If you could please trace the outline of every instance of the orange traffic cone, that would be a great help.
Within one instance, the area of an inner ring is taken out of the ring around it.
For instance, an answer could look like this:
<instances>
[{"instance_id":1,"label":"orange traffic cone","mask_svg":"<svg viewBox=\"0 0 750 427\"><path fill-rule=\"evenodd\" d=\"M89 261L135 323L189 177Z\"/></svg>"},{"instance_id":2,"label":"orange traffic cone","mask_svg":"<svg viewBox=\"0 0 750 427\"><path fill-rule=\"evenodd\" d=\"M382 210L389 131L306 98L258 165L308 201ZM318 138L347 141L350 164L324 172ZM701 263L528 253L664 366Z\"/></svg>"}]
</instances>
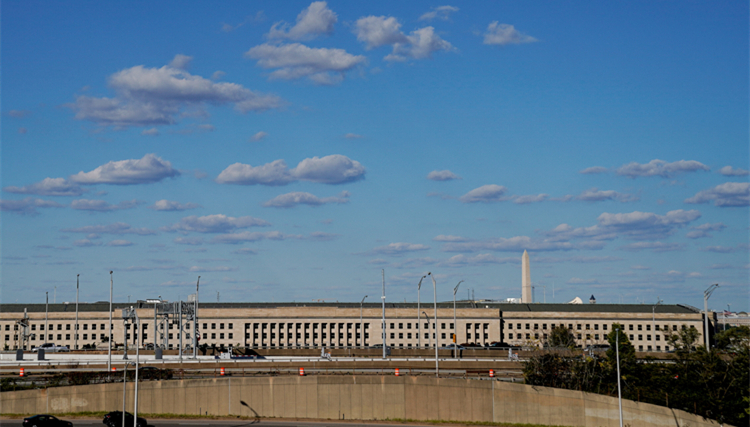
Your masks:
<instances>
[{"instance_id":1,"label":"orange traffic cone","mask_svg":"<svg viewBox=\"0 0 750 427\"><path fill-rule=\"evenodd\" d=\"M25 371L24 368L20 368L20 371L19 376L22 377L25 375Z\"/></svg>"},{"instance_id":2,"label":"orange traffic cone","mask_svg":"<svg viewBox=\"0 0 750 427\"><path fill-rule=\"evenodd\" d=\"M395 376L399 376L400 374L399 368L395 368Z\"/></svg>"},{"instance_id":3,"label":"orange traffic cone","mask_svg":"<svg viewBox=\"0 0 750 427\"><path fill-rule=\"evenodd\" d=\"M300 367L299 370L299 375L301 376L305 376L305 372L303 367Z\"/></svg>"},{"instance_id":4,"label":"orange traffic cone","mask_svg":"<svg viewBox=\"0 0 750 427\"><path fill-rule=\"evenodd\" d=\"M223 376L225 375L225 369L226 368L222 367L220 369L220 375Z\"/></svg>"},{"instance_id":5,"label":"orange traffic cone","mask_svg":"<svg viewBox=\"0 0 750 427\"><path fill-rule=\"evenodd\" d=\"M489 375L490 377L494 377L495 376L494 374L494 370L490 369L489 371Z\"/></svg>"}]
</instances>

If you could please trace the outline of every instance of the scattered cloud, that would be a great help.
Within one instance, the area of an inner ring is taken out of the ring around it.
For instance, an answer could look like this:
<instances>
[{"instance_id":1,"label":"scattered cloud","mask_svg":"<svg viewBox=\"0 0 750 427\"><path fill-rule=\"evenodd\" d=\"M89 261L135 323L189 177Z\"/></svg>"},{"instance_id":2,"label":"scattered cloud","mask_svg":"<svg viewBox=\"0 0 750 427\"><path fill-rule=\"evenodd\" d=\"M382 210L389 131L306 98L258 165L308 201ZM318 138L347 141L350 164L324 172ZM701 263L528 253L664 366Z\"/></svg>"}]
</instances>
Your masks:
<instances>
[{"instance_id":1,"label":"scattered cloud","mask_svg":"<svg viewBox=\"0 0 750 427\"><path fill-rule=\"evenodd\" d=\"M48 208L53 207L58 208L64 206L56 202L31 197L27 197L21 200L0 200L0 211L17 213L23 215L35 215L39 214L36 208Z\"/></svg>"},{"instance_id":2,"label":"scattered cloud","mask_svg":"<svg viewBox=\"0 0 750 427\"><path fill-rule=\"evenodd\" d=\"M312 3L298 15L294 26L282 21L274 24L267 35L269 39L309 40L321 35L329 35L333 33L334 25L337 21L337 15L327 7L327 3L323 1L312 2Z\"/></svg>"},{"instance_id":3,"label":"scattered cloud","mask_svg":"<svg viewBox=\"0 0 750 427\"><path fill-rule=\"evenodd\" d=\"M634 162L619 167L616 171L617 175L626 176L631 178L642 177L659 176L663 178L668 178L677 174L700 171L709 171L710 169L705 165L697 161L691 160L682 160L670 163L658 159L654 159L647 163L641 164Z\"/></svg>"},{"instance_id":4,"label":"scattered cloud","mask_svg":"<svg viewBox=\"0 0 750 427\"><path fill-rule=\"evenodd\" d=\"M678 229L701 217L700 211L694 210L688 211L680 210L668 211L664 216L653 213L636 211L629 213L602 213L598 218L598 224L590 227L573 228L567 224L561 224L554 229L543 233L547 237L556 241L567 241L572 239L583 238L598 240L612 240L621 236L636 240L657 240L671 235Z\"/></svg>"},{"instance_id":5,"label":"scattered cloud","mask_svg":"<svg viewBox=\"0 0 750 427\"><path fill-rule=\"evenodd\" d=\"M167 231L193 232L206 233L226 233L238 229L253 227L263 227L272 225L267 221L249 216L235 218L220 214L200 216L190 216L182 218L180 222L168 227L163 227L162 230Z\"/></svg>"},{"instance_id":6,"label":"scattered cloud","mask_svg":"<svg viewBox=\"0 0 750 427\"><path fill-rule=\"evenodd\" d=\"M172 240L176 244L185 245L189 245L194 246L203 244L203 239L199 237L178 237Z\"/></svg>"},{"instance_id":7,"label":"scattered cloud","mask_svg":"<svg viewBox=\"0 0 750 427\"><path fill-rule=\"evenodd\" d=\"M124 201L114 205L102 200L77 199L71 202L70 207L73 209L100 212L107 212L119 210L132 209L143 203L136 200Z\"/></svg>"},{"instance_id":8,"label":"scattered cloud","mask_svg":"<svg viewBox=\"0 0 750 427\"><path fill-rule=\"evenodd\" d=\"M518 204L527 204L541 202L548 199L549 195L544 193L535 195L513 196L513 203Z\"/></svg>"},{"instance_id":9,"label":"scattered cloud","mask_svg":"<svg viewBox=\"0 0 750 427\"><path fill-rule=\"evenodd\" d=\"M131 246L135 244L134 243L127 240L111 240L106 246L121 247Z\"/></svg>"},{"instance_id":10,"label":"scattered cloud","mask_svg":"<svg viewBox=\"0 0 750 427\"><path fill-rule=\"evenodd\" d=\"M3 188L3 191L11 193L24 194L31 194L45 196L79 196L86 191L78 185L71 182L63 178L45 178L45 179L37 183L22 187L10 186Z\"/></svg>"},{"instance_id":11,"label":"scattered cloud","mask_svg":"<svg viewBox=\"0 0 750 427\"><path fill-rule=\"evenodd\" d=\"M193 57L181 54L177 54L172 60L169 64L170 67L181 70L187 70L189 67L193 59Z\"/></svg>"},{"instance_id":12,"label":"scattered cloud","mask_svg":"<svg viewBox=\"0 0 750 427\"><path fill-rule=\"evenodd\" d=\"M521 44L537 42L536 38L523 34L517 30L513 25L499 23L499 21L493 21L488 26L484 34L484 44L489 45L498 45Z\"/></svg>"},{"instance_id":13,"label":"scattered cloud","mask_svg":"<svg viewBox=\"0 0 750 427\"><path fill-rule=\"evenodd\" d=\"M171 163L162 159L154 154L147 154L142 158L117 161L111 161L89 172L82 171L77 174L69 176L69 180L74 183L87 185L98 184L129 185L153 183L158 182L166 178L176 177L180 175L180 172L172 167Z\"/></svg>"},{"instance_id":14,"label":"scattered cloud","mask_svg":"<svg viewBox=\"0 0 750 427\"><path fill-rule=\"evenodd\" d=\"M738 168L734 168L731 166L723 166L719 171L719 173L725 176L746 176L750 174L750 171L744 169Z\"/></svg>"},{"instance_id":15,"label":"scattered cloud","mask_svg":"<svg viewBox=\"0 0 750 427\"><path fill-rule=\"evenodd\" d=\"M459 8L452 6L446 5L442 6L434 7L429 11L420 16L419 21L430 21L434 19L447 20L450 18L450 14L454 13L459 11Z\"/></svg>"},{"instance_id":16,"label":"scattered cloud","mask_svg":"<svg viewBox=\"0 0 750 427\"><path fill-rule=\"evenodd\" d=\"M219 272L234 271L237 269L236 268L224 266L210 267L205 267L193 266L188 269L189 272Z\"/></svg>"},{"instance_id":17,"label":"scattered cloud","mask_svg":"<svg viewBox=\"0 0 750 427\"><path fill-rule=\"evenodd\" d=\"M400 256L406 253L420 251L424 251L430 249L430 247L422 244L417 244L401 242L391 243L387 245L374 248L370 251L371 254L375 254L395 256Z\"/></svg>"},{"instance_id":18,"label":"scattered cloud","mask_svg":"<svg viewBox=\"0 0 750 427\"><path fill-rule=\"evenodd\" d=\"M748 251L748 244L740 244L734 247L722 246L708 246L702 249L703 251L719 253L730 253Z\"/></svg>"},{"instance_id":19,"label":"scattered cloud","mask_svg":"<svg viewBox=\"0 0 750 427\"><path fill-rule=\"evenodd\" d=\"M354 31L359 41L365 43L365 48L369 50L386 45L392 45L392 52L383 59L387 61L405 61L409 59L426 59L431 57L433 52L444 50L448 51L455 50L453 46L435 33L434 28L430 26L418 29L406 36L400 29L401 25L396 18L381 16L369 16L360 18L355 22Z\"/></svg>"},{"instance_id":20,"label":"scattered cloud","mask_svg":"<svg viewBox=\"0 0 750 427\"><path fill-rule=\"evenodd\" d=\"M449 170L434 170L427 175L427 179L437 181L445 181L462 179L461 177L455 174Z\"/></svg>"},{"instance_id":21,"label":"scattered cloud","mask_svg":"<svg viewBox=\"0 0 750 427\"><path fill-rule=\"evenodd\" d=\"M211 79L212 80L217 81L215 80L220 80L226 73L223 71L217 70L212 74Z\"/></svg>"},{"instance_id":22,"label":"scattered cloud","mask_svg":"<svg viewBox=\"0 0 750 427\"><path fill-rule=\"evenodd\" d=\"M171 201L164 199L156 201L153 206L149 206L149 209L160 211L182 211L201 207L200 205L193 203L182 203L175 201Z\"/></svg>"},{"instance_id":23,"label":"scattered cloud","mask_svg":"<svg viewBox=\"0 0 750 427\"><path fill-rule=\"evenodd\" d=\"M509 238L495 238L482 241L456 242L449 242L443 245L442 251L447 252L477 252L479 251L520 252L524 250L545 251L569 250L580 249L580 246L574 244L569 242L551 241L544 239L533 239L527 236L517 236Z\"/></svg>"},{"instance_id":24,"label":"scattered cloud","mask_svg":"<svg viewBox=\"0 0 750 427\"><path fill-rule=\"evenodd\" d=\"M269 134L263 131L258 131L260 132L255 133L250 139L255 142L259 141L267 137L268 135Z\"/></svg>"},{"instance_id":25,"label":"scattered cloud","mask_svg":"<svg viewBox=\"0 0 750 427\"><path fill-rule=\"evenodd\" d=\"M109 77L108 82L117 94L114 98L79 95L73 104L68 105L76 112L75 119L91 121L102 126L112 126L116 128L126 128L130 126L150 126L175 124L186 109L196 109L201 110L208 105L221 105L232 104L236 110L245 113L249 111L261 111L280 107L283 103L278 96L256 93L236 83L217 83L172 66L164 66L160 68L150 68L140 65L117 72Z\"/></svg>"},{"instance_id":26,"label":"scattered cloud","mask_svg":"<svg viewBox=\"0 0 750 427\"><path fill-rule=\"evenodd\" d=\"M584 264L599 263L614 262L623 260L622 258L611 256L576 256L574 257L535 257L534 260L535 263L580 263Z\"/></svg>"},{"instance_id":27,"label":"scattered cloud","mask_svg":"<svg viewBox=\"0 0 750 427\"><path fill-rule=\"evenodd\" d=\"M347 133L342 136L347 139L359 139L363 138L363 136L358 134L352 133Z\"/></svg>"},{"instance_id":28,"label":"scattered cloud","mask_svg":"<svg viewBox=\"0 0 750 427\"><path fill-rule=\"evenodd\" d=\"M478 265L497 264L516 264L520 263L520 258L516 257L499 257L492 254L487 253L483 254L479 254L472 256L467 256L462 254L456 255L438 263L440 266L453 267L458 267Z\"/></svg>"},{"instance_id":29,"label":"scattered cloud","mask_svg":"<svg viewBox=\"0 0 750 427\"><path fill-rule=\"evenodd\" d=\"M80 233L91 234L89 233L100 234L110 234L121 235L125 234L148 235L153 235L157 234L156 231L145 228L132 228L129 224L120 222L104 225L91 225L82 227L61 229L62 232Z\"/></svg>"},{"instance_id":30,"label":"scattered cloud","mask_svg":"<svg viewBox=\"0 0 750 427\"><path fill-rule=\"evenodd\" d=\"M345 73L366 62L366 56L352 55L342 49L326 48L313 48L297 43L283 45L263 44L252 48L245 53L245 57L257 60L257 64L264 69L277 69L269 74L270 79L294 80L306 77L316 84L321 85L331 85L339 83L344 79Z\"/></svg>"},{"instance_id":31,"label":"scattered cloud","mask_svg":"<svg viewBox=\"0 0 750 427\"><path fill-rule=\"evenodd\" d=\"M750 183L746 182L730 182L718 185L708 190L701 191L694 196L685 200L684 203L699 204L714 201L714 205L718 207L743 207L750 206Z\"/></svg>"},{"instance_id":32,"label":"scattered cloud","mask_svg":"<svg viewBox=\"0 0 750 427\"><path fill-rule=\"evenodd\" d=\"M388 264L388 261L384 259L380 258L377 258L367 261L368 264L377 265L383 265Z\"/></svg>"},{"instance_id":33,"label":"scattered cloud","mask_svg":"<svg viewBox=\"0 0 750 427\"><path fill-rule=\"evenodd\" d=\"M24 127L19 127L18 132L20 134L26 134L28 131L28 129Z\"/></svg>"},{"instance_id":34,"label":"scattered cloud","mask_svg":"<svg viewBox=\"0 0 750 427\"><path fill-rule=\"evenodd\" d=\"M89 239L78 239L80 240L75 240L73 243L74 246L81 247L86 247L101 246L102 244L103 243L97 241L93 241Z\"/></svg>"},{"instance_id":35,"label":"scattered cloud","mask_svg":"<svg viewBox=\"0 0 750 427\"><path fill-rule=\"evenodd\" d=\"M574 198L577 200L591 202L614 200L621 202L627 202L638 201L639 197L634 195L621 193L613 190L598 190L596 187L583 192Z\"/></svg>"},{"instance_id":36,"label":"scattered cloud","mask_svg":"<svg viewBox=\"0 0 750 427\"><path fill-rule=\"evenodd\" d=\"M249 248L242 248L231 252L234 254L245 255L253 255L257 254L257 250Z\"/></svg>"},{"instance_id":37,"label":"scattered cloud","mask_svg":"<svg viewBox=\"0 0 750 427\"><path fill-rule=\"evenodd\" d=\"M348 203L350 194L346 190L337 197L332 197L320 198L310 193L304 192L294 192L280 195L266 202L262 205L266 207L291 208L300 205L318 206L326 204L339 204Z\"/></svg>"},{"instance_id":38,"label":"scattered cloud","mask_svg":"<svg viewBox=\"0 0 750 427\"><path fill-rule=\"evenodd\" d=\"M509 197L504 196L507 190L506 187L493 184L482 186L470 191L458 199L464 203L475 203L479 202L486 203L509 200Z\"/></svg>"},{"instance_id":39,"label":"scattered cloud","mask_svg":"<svg viewBox=\"0 0 750 427\"><path fill-rule=\"evenodd\" d=\"M280 159L264 165L255 167L246 164L238 163L231 165L219 174L216 181L223 184L254 185L258 184L272 186L284 185L299 180L328 184L342 184L364 179L365 169L360 163L342 155L331 155L320 158L316 157L304 159L293 169L289 170L284 160Z\"/></svg>"},{"instance_id":40,"label":"scattered cloud","mask_svg":"<svg viewBox=\"0 0 750 427\"><path fill-rule=\"evenodd\" d=\"M596 166L592 167L586 168L578 172L581 174L599 174L608 172L607 168L599 166Z\"/></svg>"},{"instance_id":41,"label":"scattered cloud","mask_svg":"<svg viewBox=\"0 0 750 427\"><path fill-rule=\"evenodd\" d=\"M433 241L442 242L466 242L471 240L469 239L464 237L451 235L439 235L434 238L433 237Z\"/></svg>"},{"instance_id":42,"label":"scattered cloud","mask_svg":"<svg viewBox=\"0 0 750 427\"><path fill-rule=\"evenodd\" d=\"M149 129L143 130L141 133L141 135L150 136L158 136L159 134L159 132L157 128L151 128Z\"/></svg>"},{"instance_id":43,"label":"scattered cloud","mask_svg":"<svg viewBox=\"0 0 750 427\"><path fill-rule=\"evenodd\" d=\"M620 247L621 250L630 251L652 250L654 252L660 252L677 251L685 249L685 245L680 243L665 243L660 241L648 242L642 241L640 242L636 242L626 245Z\"/></svg>"},{"instance_id":44,"label":"scattered cloud","mask_svg":"<svg viewBox=\"0 0 750 427\"><path fill-rule=\"evenodd\" d=\"M28 116L31 115L31 111L27 110L11 110L7 113L9 117L19 118L23 118Z\"/></svg>"},{"instance_id":45,"label":"scattered cloud","mask_svg":"<svg viewBox=\"0 0 750 427\"><path fill-rule=\"evenodd\" d=\"M215 243L237 244L245 242L253 242L265 240L285 240L292 237L278 231L262 232L248 232L244 232L223 234L215 237L211 240Z\"/></svg>"},{"instance_id":46,"label":"scattered cloud","mask_svg":"<svg viewBox=\"0 0 750 427\"><path fill-rule=\"evenodd\" d=\"M721 223L707 223L697 226L691 228L693 231L687 233L686 237L693 239L709 237L713 236L707 233L710 231L720 231L727 227L726 225L720 222Z\"/></svg>"}]
</instances>

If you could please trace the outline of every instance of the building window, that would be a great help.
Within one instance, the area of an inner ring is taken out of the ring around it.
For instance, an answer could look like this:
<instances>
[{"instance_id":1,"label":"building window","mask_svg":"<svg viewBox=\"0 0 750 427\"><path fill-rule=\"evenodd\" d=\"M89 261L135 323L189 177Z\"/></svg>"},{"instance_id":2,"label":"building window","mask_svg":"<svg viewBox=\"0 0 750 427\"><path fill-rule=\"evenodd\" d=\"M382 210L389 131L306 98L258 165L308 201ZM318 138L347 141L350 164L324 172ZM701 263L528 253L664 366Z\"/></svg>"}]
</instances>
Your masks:
<instances>
[{"instance_id":1,"label":"building window","mask_svg":"<svg viewBox=\"0 0 750 427\"><path fill-rule=\"evenodd\" d=\"M390 323L390 329L395 329L395 323Z\"/></svg>"},{"instance_id":2,"label":"building window","mask_svg":"<svg viewBox=\"0 0 750 427\"><path fill-rule=\"evenodd\" d=\"M582 329L582 325L581 324L577 324L576 327L577 330L581 330Z\"/></svg>"},{"instance_id":3,"label":"building window","mask_svg":"<svg viewBox=\"0 0 750 427\"><path fill-rule=\"evenodd\" d=\"M530 328L530 324L525 324L526 331L527 330L531 329Z\"/></svg>"},{"instance_id":4,"label":"building window","mask_svg":"<svg viewBox=\"0 0 750 427\"><path fill-rule=\"evenodd\" d=\"M599 326L598 324L594 324L594 330L599 330Z\"/></svg>"},{"instance_id":5,"label":"building window","mask_svg":"<svg viewBox=\"0 0 750 427\"><path fill-rule=\"evenodd\" d=\"M638 340L642 340L642 335L639 334L638 336Z\"/></svg>"},{"instance_id":6,"label":"building window","mask_svg":"<svg viewBox=\"0 0 750 427\"><path fill-rule=\"evenodd\" d=\"M633 341L634 340L634 336L635 335L631 334L629 336L630 341Z\"/></svg>"},{"instance_id":7,"label":"building window","mask_svg":"<svg viewBox=\"0 0 750 427\"><path fill-rule=\"evenodd\" d=\"M391 339L395 339L395 333L390 333L390 337Z\"/></svg>"},{"instance_id":8,"label":"building window","mask_svg":"<svg viewBox=\"0 0 750 427\"><path fill-rule=\"evenodd\" d=\"M530 339L530 333L529 335L527 332L526 337L527 340Z\"/></svg>"},{"instance_id":9,"label":"building window","mask_svg":"<svg viewBox=\"0 0 750 427\"><path fill-rule=\"evenodd\" d=\"M442 330L446 329L446 325L445 323L441 323L441 329L444 329Z\"/></svg>"},{"instance_id":10,"label":"building window","mask_svg":"<svg viewBox=\"0 0 750 427\"><path fill-rule=\"evenodd\" d=\"M650 341L651 339L651 335L649 335L651 334L647 335L647 340Z\"/></svg>"},{"instance_id":11,"label":"building window","mask_svg":"<svg viewBox=\"0 0 750 427\"><path fill-rule=\"evenodd\" d=\"M403 323L399 323L399 327L397 328L402 329L403 329Z\"/></svg>"},{"instance_id":12,"label":"building window","mask_svg":"<svg viewBox=\"0 0 750 427\"><path fill-rule=\"evenodd\" d=\"M224 333L220 333L219 339L220 338L222 341L224 338ZM265 339L265 335L264 333L264 337Z\"/></svg>"},{"instance_id":13,"label":"building window","mask_svg":"<svg viewBox=\"0 0 750 427\"><path fill-rule=\"evenodd\" d=\"M70 340L70 334L66 334L66 340Z\"/></svg>"},{"instance_id":14,"label":"building window","mask_svg":"<svg viewBox=\"0 0 750 427\"><path fill-rule=\"evenodd\" d=\"M538 330L539 329L539 325L538 324L534 324L534 330Z\"/></svg>"},{"instance_id":15,"label":"building window","mask_svg":"<svg viewBox=\"0 0 750 427\"><path fill-rule=\"evenodd\" d=\"M211 339L216 339L216 333L211 333ZM256 333L256 337L257 339L257 335Z\"/></svg>"},{"instance_id":16,"label":"building window","mask_svg":"<svg viewBox=\"0 0 750 427\"><path fill-rule=\"evenodd\" d=\"M595 340L599 340L599 334L595 334Z\"/></svg>"},{"instance_id":17,"label":"building window","mask_svg":"<svg viewBox=\"0 0 750 427\"><path fill-rule=\"evenodd\" d=\"M633 330L633 326L631 323L629 326L629 330L632 331Z\"/></svg>"},{"instance_id":18,"label":"building window","mask_svg":"<svg viewBox=\"0 0 750 427\"><path fill-rule=\"evenodd\" d=\"M399 333L399 339L403 339L403 333Z\"/></svg>"},{"instance_id":19,"label":"building window","mask_svg":"<svg viewBox=\"0 0 750 427\"><path fill-rule=\"evenodd\" d=\"M640 323L638 326L637 324L637 328L640 332L642 330L642 326Z\"/></svg>"},{"instance_id":20,"label":"building window","mask_svg":"<svg viewBox=\"0 0 750 427\"><path fill-rule=\"evenodd\" d=\"M57 326L57 330L62 330L62 324L58 324Z\"/></svg>"},{"instance_id":21,"label":"building window","mask_svg":"<svg viewBox=\"0 0 750 427\"><path fill-rule=\"evenodd\" d=\"M651 325L646 325L646 330L649 331L651 330Z\"/></svg>"},{"instance_id":22,"label":"building window","mask_svg":"<svg viewBox=\"0 0 750 427\"><path fill-rule=\"evenodd\" d=\"M509 326L508 329L512 330L513 328L513 327L512 323L509 323L508 326Z\"/></svg>"},{"instance_id":23,"label":"building window","mask_svg":"<svg viewBox=\"0 0 750 427\"><path fill-rule=\"evenodd\" d=\"M223 330L225 325L224 323L220 323L220 329Z\"/></svg>"},{"instance_id":24,"label":"building window","mask_svg":"<svg viewBox=\"0 0 750 427\"><path fill-rule=\"evenodd\" d=\"M578 333L580 334L577 334L577 339L580 340L582 339L582 334Z\"/></svg>"},{"instance_id":25,"label":"building window","mask_svg":"<svg viewBox=\"0 0 750 427\"><path fill-rule=\"evenodd\" d=\"M518 333L517 335L517 339L522 339L522 334Z\"/></svg>"},{"instance_id":26,"label":"building window","mask_svg":"<svg viewBox=\"0 0 750 427\"><path fill-rule=\"evenodd\" d=\"M603 330L606 331L608 330L608 325L606 324L603 325Z\"/></svg>"}]
</instances>

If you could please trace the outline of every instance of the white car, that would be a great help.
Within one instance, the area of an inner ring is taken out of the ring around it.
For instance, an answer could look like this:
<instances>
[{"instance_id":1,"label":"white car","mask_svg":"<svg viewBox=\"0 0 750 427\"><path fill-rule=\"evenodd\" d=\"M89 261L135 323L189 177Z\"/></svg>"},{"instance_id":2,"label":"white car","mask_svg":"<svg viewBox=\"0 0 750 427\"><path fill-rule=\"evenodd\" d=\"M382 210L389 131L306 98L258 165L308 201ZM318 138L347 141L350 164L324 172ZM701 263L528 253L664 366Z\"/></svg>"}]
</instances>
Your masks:
<instances>
[{"instance_id":1,"label":"white car","mask_svg":"<svg viewBox=\"0 0 750 427\"><path fill-rule=\"evenodd\" d=\"M39 349L44 349L45 352L69 352L70 350L68 347L64 346L58 346L53 343L45 343L40 346L33 349L32 352L38 352Z\"/></svg>"}]
</instances>

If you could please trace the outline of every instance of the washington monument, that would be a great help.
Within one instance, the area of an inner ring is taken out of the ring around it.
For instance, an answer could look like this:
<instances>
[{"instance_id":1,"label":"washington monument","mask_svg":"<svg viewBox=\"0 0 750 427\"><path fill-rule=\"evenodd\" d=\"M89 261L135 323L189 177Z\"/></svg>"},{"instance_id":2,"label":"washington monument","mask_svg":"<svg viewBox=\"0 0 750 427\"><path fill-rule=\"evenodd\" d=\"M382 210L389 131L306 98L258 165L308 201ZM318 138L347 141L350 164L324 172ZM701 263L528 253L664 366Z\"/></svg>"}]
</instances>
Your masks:
<instances>
[{"instance_id":1,"label":"washington monument","mask_svg":"<svg viewBox=\"0 0 750 427\"><path fill-rule=\"evenodd\" d=\"M529 256L525 249L522 258L522 303L533 303L532 290L530 275L530 271Z\"/></svg>"}]
</instances>

